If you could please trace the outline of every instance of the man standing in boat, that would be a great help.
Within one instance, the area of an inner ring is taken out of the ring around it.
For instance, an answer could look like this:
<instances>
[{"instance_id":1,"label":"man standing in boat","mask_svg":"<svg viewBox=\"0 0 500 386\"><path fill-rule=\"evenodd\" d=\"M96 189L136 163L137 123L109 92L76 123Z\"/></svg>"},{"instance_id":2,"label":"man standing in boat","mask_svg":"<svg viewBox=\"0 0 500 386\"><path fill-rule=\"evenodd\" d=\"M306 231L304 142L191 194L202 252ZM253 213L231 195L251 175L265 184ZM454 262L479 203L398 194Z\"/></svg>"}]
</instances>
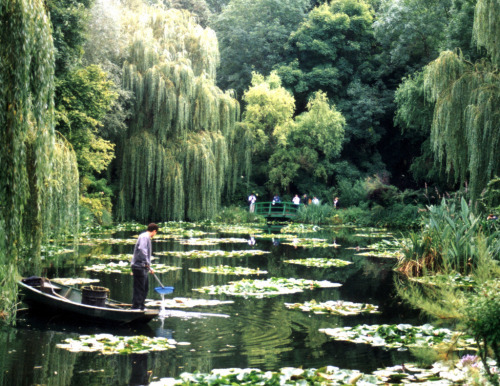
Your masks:
<instances>
[{"instance_id":1,"label":"man standing in boat","mask_svg":"<svg viewBox=\"0 0 500 386\"><path fill-rule=\"evenodd\" d=\"M145 231L139 236L134 249L131 265L133 276L133 292L132 309L145 309L145 301L147 294L149 285L148 276L148 272L155 273L151 268L152 245L151 240L159 230L158 225L154 223L149 223L146 233Z\"/></svg>"}]
</instances>

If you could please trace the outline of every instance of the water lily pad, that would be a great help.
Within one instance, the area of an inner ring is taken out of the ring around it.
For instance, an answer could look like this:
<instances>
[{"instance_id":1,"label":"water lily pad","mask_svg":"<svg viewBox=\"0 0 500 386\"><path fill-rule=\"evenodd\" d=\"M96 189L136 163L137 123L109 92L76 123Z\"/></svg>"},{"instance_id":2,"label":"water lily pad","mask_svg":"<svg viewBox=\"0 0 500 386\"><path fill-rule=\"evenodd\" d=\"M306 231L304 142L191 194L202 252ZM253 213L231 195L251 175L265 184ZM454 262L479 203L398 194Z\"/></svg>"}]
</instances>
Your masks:
<instances>
[{"instance_id":1,"label":"water lily pad","mask_svg":"<svg viewBox=\"0 0 500 386\"><path fill-rule=\"evenodd\" d=\"M116 263L112 262L105 264L96 264L91 266L83 267L87 271L91 271L109 273L122 273L126 274L131 273L131 267L129 261L120 261ZM183 267L169 266L162 264L151 264L151 268L157 273L163 273L175 270L179 270Z\"/></svg>"},{"instance_id":2,"label":"water lily pad","mask_svg":"<svg viewBox=\"0 0 500 386\"><path fill-rule=\"evenodd\" d=\"M101 260L119 260L121 261L126 260L131 261L133 255L132 254L128 254L122 253L124 254L103 254L93 255L92 258L100 259Z\"/></svg>"},{"instance_id":3,"label":"water lily pad","mask_svg":"<svg viewBox=\"0 0 500 386\"><path fill-rule=\"evenodd\" d=\"M238 225L218 224L216 224L209 227L222 233L233 234L248 234L246 235L254 234L258 234L263 232L263 230L259 228L255 227Z\"/></svg>"},{"instance_id":4,"label":"water lily pad","mask_svg":"<svg viewBox=\"0 0 500 386\"><path fill-rule=\"evenodd\" d=\"M192 290L208 294L223 294L247 297L262 297L301 292L305 289L328 288L340 287L342 284L325 281L320 281L290 278L290 279L276 277L265 280L255 280L245 279L235 282L231 282L227 285L213 286L208 286Z\"/></svg>"},{"instance_id":5,"label":"water lily pad","mask_svg":"<svg viewBox=\"0 0 500 386\"><path fill-rule=\"evenodd\" d=\"M231 301L225 301L205 299L200 299L184 298L176 297L178 298L159 300L151 300L146 303L146 307L160 307L163 305L164 308L192 308L196 307L217 306L227 304L231 304L235 302Z\"/></svg>"},{"instance_id":6,"label":"water lily pad","mask_svg":"<svg viewBox=\"0 0 500 386\"><path fill-rule=\"evenodd\" d=\"M51 281L59 284L71 286L83 284L96 283L100 281L99 279L83 278L52 278Z\"/></svg>"},{"instance_id":7,"label":"water lily pad","mask_svg":"<svg viewBox=\"0 0 500 386\"><path fill-rule=\"evenodd\" d=\"M368 251L364 252L358 253L355 255L360 256L370 256L380 258L399 258L403 256L403 253L399 251Z\"/></svg>"},{"instance_id":8,"label":"water lily pad","mask_svg":"<svg viewBox=\"0 0 500 386\"><path fill-rule=\"evenodd\" d=\"M297 234L306 233L311 233L320 231L322 228L317 225L309 224L288 224L279 231L282 233L299 233Z\"/></svg>"},{"instance_id":9,"label":"water lily pad","mask_svg":"<svg viewBox=\"0 0 500 386\"><path fill-rule=\"evenodd\" d=\"M131 336L116 336L109 334L98 334L96 335L82 335L77 338L66 338L63 343L55 345L58 347L73 352L99 352L106 355L117 354L144 353L155 351L162 351L175 348L178 343L174 340L161 337Z\"/></svg>"},{"instance_id":10,"label":"water lily pad","mask_svg":"<svg viewBox=\"0 0 500 386\"><path fill-rule=\"evenodd\" d=\"M259 255L269 254L269 251L255 250L238 250L234 251L210 250L193 250L184 252L176 251L160 252L156 252L155 255L168 255L186 258L202 258L219 257L238 258L254 256Z\"/></svg>"},{"instance_id":11,"label":"water lily pad","mask_svg":"<svg viewBox=\"0 0 500 386\"><path fill-rule=\"evenodd\" d=\"M247 239L241 238L188 238L190 239L185 239L178 241L183 245L202 245L206 246L211 245L216 245L222 243L247 243L248 241Z\"/></svg>"},{"instance_id":12,"label":"water lily pad","mask_svg":"<svg viewBox=\"0 0 500 386\"><path fill-rule=\"evenodd\" d=\"M320 258L306 258L304 259L284 260L285 263L304 265L310 267L343 267L353 263L347 261L338 259Z\"/></svg>"},{"instance_id":13,"label":"water lily pad","mask_svg":"<svg viewBox=\"0 0 500 386\"><path fill-rule=\"evenodd\" d=\"M413 326L408 324L388 325L359 325L355 327L328 328L319 330L336 339L357 343L362 343L390 348L411 347L430 347L445 343L455 342L456 349L470 349L475 350L474 338L457 333L445 328L436 328L429 324L421 326Z\"/></svg>"},{"instance_id":14,"label":"water lily pad","mask_svg":"<svg viewBox=\"0 0 500 386\"><path fill-rule=\"evenodd\" d=\"M258 275L263 274L267 274L267 271L258 269L260 268L255 269L244 267L233 267L225 265L220 265L216 266L205 266L198 268L189 268L190 271L196 272L217 274L230 275L251 275L255 274Z\"/></svg>"},{"instance_id":15,"label":"water lily pad","mask_svg":"<svg viewBox=\"0 0 500 386\"><path fill-rule=\"evenodd\" d=\"M290 241L284 242L282 243L285 245L290 245L295 247L318 248L326 248L331 247L335 248L340 246L339 244L333 243L329 243L325 240L327 239L311 238L295 238Z\"/></svg>"},{"instance_id":16,"label":"water lily pad","mask_svg":"<svg viewBox=\"0 0 500 386\"><path fill-rule=\"evenodd\" d=\"M365 303L356 303L338 300L339 301L328 301L319 303L313 300L303 303L285 303L285 306L290 309L299 309L305 312L312 312L316 314L329 314L346 316L349 315L353 315L369 313L369 314L380 313L378 310L378 306Z\"/></svg>"},{"instance_id":17,"label":"water lily pad","mask_svg":"<svg viewBox=\"0 0 500 386\"><path fill-rule=\"evenodd\" d=\"M276 372L266 371L254 368L240 369L242 368L215 369L208 373L182 373L178 379L172 378L163 378L149 384L153 386L180 385L196 384L201 385L292 385L300 386L313 385L331 385L331 386L351 384L366 385L373 385L377 384L377 378L372 375L363 374L357 370L347 370L332 366L328 366L318 369L313 368L307 369L288 367L283 368Z\"/></svg>"}]
</instances>

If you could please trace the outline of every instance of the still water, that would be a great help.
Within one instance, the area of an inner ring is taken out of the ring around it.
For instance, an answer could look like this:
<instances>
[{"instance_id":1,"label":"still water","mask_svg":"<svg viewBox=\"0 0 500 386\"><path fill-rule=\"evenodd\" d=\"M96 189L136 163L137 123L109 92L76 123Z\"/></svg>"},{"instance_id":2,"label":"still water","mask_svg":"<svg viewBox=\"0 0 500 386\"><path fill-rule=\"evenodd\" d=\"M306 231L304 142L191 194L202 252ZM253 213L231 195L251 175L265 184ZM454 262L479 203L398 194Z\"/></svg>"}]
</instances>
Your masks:
<instances>
[{"instance_id":1,"label":"still water","mask_svg":"<svg viewBox=\"0 0 500 386\"><path fill-rule=\"evenodd\" d=\"M158 275L164 285L175 287L174 293L166 296L225 300L232 300L230 304L183 310L140 327L114 326L94 326L60 316L21 313L16 327L0 327L0 385L140 385L165 377L176 377L183 372L208 372L215 368L248 367L276 371L283 367L317 368L329 365L370 373L378 368L404 363L412 358L410 353L333 340L318 329L363 324L401 323L422 324L416 312L406 308L395 295L393 287L393 259L357 256L356 248L381 240L376 237L356 236L360 230L341 228L299 236L326 239L339 245L335 248L309 248L285 244L279 232L273 239L256 236L254 245L249 234L230 234L212 231L204 237L232 237L245 238L249 241L208 246L182 245L179 240L157 239L153 240L153 251L224 250L228 251L254 249L272 252L265 255L240 258L221 257L189 259L173 255L159 256L155 262L182 267L182 269ZM272 277L313 279L341 283L342 287L310 290L299 293L259 299L222 295L205 295L191 289L204 286L225 284L245 277L192 272L188 268L224 265L255 268L268 271L261 279ZM47 259L44 275L50 278L86 277L100 279L99 285L110 288L110 298L129 303L132 296L132 276L126 274L85 271L83 267L104 261L94 259L98 254L132 254L133 244L115 244L111 241L97 244L83 242L77 252ZM146 354L104 355L97 353L74 353L55 347L66 338L92 333L108 333L124 336L139 335L168 337L190 345L179 345L174 349ZM284 303L311 301L341 300L378 305L381 314L336 317L286 309ZM310 268L283 262L288 259L322 257L342 259L354 263L340 268ZM123 231L109 235L96 235L95 238L128 239L140 233ZM148 299L160 299L154 288L158 285L151 276Z\"/></svg>"}]
</instances>

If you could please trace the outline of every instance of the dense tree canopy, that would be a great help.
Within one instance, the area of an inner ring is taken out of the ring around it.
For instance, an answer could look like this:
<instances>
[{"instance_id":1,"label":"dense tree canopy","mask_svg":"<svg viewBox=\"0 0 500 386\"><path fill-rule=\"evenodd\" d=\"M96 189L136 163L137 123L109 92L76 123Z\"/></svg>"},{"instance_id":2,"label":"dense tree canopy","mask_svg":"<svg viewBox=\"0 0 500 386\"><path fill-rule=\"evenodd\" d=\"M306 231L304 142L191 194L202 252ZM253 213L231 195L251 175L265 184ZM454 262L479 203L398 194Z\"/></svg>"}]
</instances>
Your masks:
<instances>
[{"instance_id":1,"label":"dense tree canopy","mask_svg":"<svg viewBox=\"0 0 500 386\"><path fill-rule=\"evenodd\" d=\"M221 54L221 64L218 74L218 83L222 89L234 89L239 98L249 85L254 71L268 76L274 65L285 60L285 53L284 46L291 32L295 30L299 24L304 19L310 0L232 0L214 20L212 26L216 32L219 42Z\"/></svg>"},{"instance_id":2,"label":"dense tree canopy","mask_svg":"<svg viewBox=\"0 0 500 386\"><path fill-rule=\"evenodd\" d=\"M372 26L375 13L369 4L361 0L335 0L315 7L308 15L306 19L290 37L289 48L296 58L288 64L279 67L278 72L285 86L290 88L297 100L298 112L304 111L309 97L316 91L323 90L346 118L344 158L348 159L356 168L373 173L383 169L376 146L384 132L381 120L390 102L391 94L383 83L377 79L383 67L379 60Z\"/></svg>"}]
</instances>

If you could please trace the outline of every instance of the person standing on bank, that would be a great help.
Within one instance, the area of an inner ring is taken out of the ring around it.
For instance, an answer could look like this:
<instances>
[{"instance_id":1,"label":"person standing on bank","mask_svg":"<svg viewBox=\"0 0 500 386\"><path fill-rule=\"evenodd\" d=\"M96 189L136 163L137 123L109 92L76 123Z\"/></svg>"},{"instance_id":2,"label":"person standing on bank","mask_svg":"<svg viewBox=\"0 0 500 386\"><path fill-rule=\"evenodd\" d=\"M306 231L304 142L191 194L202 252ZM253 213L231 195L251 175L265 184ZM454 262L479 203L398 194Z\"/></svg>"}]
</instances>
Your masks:
<instances>
[{"instance_id":1,"label":"person standing on bank","mask_svg":"<svg viewBox=\"0 0 500 386\"><path fill-rule=\"evenodd\" d=\"M150 223L148 226L147 231L140 234L134 248L133 257L131 262L131 266L133 275L133 292L132 309L145 309L145 301L149 287L148 274L149 272L154 273L151 267L152 246L151 239L155 236L158 231L158 225L154 223Z\"/></svg>"}]
</instances>

